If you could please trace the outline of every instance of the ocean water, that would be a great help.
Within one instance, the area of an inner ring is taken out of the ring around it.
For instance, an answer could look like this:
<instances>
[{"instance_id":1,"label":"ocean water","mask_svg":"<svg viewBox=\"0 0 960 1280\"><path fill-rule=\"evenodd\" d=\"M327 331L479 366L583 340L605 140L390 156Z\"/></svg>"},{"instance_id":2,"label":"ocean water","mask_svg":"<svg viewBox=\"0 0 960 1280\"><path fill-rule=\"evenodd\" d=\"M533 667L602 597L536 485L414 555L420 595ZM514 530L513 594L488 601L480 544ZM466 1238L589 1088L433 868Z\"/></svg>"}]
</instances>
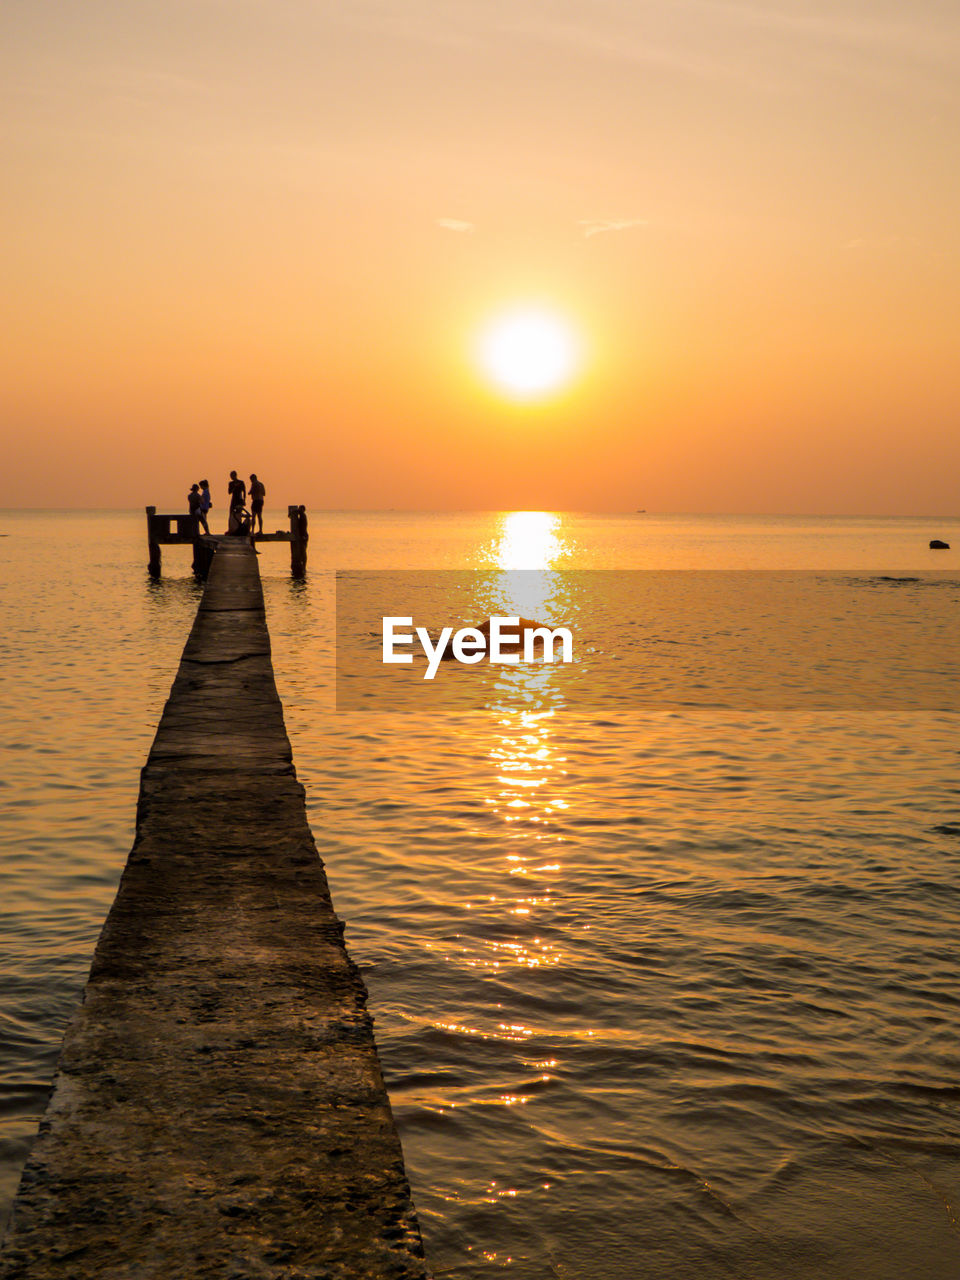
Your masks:
<instances>
[{"instance_id":1,"label":"ocean water","mask_svg":"<svg viewBox=\"0 0 960 1280\"><path fill-rule=\"evenodd\" d=\"M312 516L308 580L291 582L285 546L265 546L261 562L277 680L310 818L351 953L362 969L428 1256L435 1277L588 1280L836 1280L954 1280L960 1272L960 785L958 715L929 695L931 681L953 686L955 653L924 627L959 607L957 552L929 553L931 536L960 547L960 521L748 519L525 513L430 515L329 513ZM9 512L0 514L4 755L0 784L0 1202L7 1209L52 1078L61 1033L75 1005L132 839L138 778L199 597L184 548L164 548L164 579L147 579L142 514ZM918 632L903 658L901 699L825 710L790 706L668 706L666 700L512 701L509 685L494 710L335 711L333 570L795 570L795 598L828 575L840 624Z\"/></svg>"}]
</instances>

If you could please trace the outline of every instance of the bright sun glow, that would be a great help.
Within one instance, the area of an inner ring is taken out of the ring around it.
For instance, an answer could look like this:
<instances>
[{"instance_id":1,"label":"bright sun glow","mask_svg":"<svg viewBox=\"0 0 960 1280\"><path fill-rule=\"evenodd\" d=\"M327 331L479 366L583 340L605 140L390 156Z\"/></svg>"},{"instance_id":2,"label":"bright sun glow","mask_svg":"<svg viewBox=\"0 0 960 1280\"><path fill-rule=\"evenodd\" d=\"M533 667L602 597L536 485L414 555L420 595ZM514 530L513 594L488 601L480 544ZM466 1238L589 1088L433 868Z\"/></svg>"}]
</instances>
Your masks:
<instances>
[{"instance_id":1,"label":"bright sun glow","mask_svg":"<svg viewBox=\"0 0 960 1280\"><path fill-rule=\"evenodd\" d=\"M580 364L580 346L573 328L558 314L542 309L529 307L497 315L481 333L478 345L478 361L484 373L502 390L516 399L531 399L559 389L572 379Z\"/></svg>"}]
</instances>

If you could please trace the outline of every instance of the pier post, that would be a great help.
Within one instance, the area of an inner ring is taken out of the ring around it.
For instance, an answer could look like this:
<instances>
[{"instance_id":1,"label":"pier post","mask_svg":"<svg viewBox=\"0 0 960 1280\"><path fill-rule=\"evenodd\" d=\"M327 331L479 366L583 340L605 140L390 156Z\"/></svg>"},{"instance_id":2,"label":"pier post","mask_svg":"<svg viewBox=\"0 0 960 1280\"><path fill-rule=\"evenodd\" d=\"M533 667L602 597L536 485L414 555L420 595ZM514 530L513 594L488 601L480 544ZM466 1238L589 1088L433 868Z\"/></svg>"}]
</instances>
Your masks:
<instances>
[{"instance_id":1,"label":"pier post","mask_svg":"<svg viewBox=\"0 0 960 1280\"><path fill-rule=\"evenodd\" d=\"M151 577L158 579L161 575L161 552L159 543L155 539L155 532L153 519L156 514L156 506L146 506L148 545L149 558L148 571Z\"/></svg>"},{"instance_id":2,"label":"pier post","mask_svg":"<svg viewBox=\"0 0 960 1280\"><path fill-rule=\"evenodd\" d=\"M306 572L307 556L307 545L309 538L307 516L305 507L291 504L288 508L288 515L290 520L291 542L291 573L294 578L303 578Z\"/></svg>"},{"instance_id":3,"label":"pier post","mask_svg":"<svg viewBox=\"0 0 960 1280\"><path fill-rule=\"evenodd\" d=\"M203 581L207 579L215 552L215 538L211 535L202 535L198 532L193 543L193 557L192 568L195 575Z\"/></svg>"},{"instance_id":4,"label":"pier post","mask_svg":"<svg viewBox=\"0 0 960 1280\"><path fill-rule=\"evenodd\" d=\"M0 1266L3 1280L427 1280L420 1235L376 1050L363 981L347 952L306 815L304 790L297 780L273 672L257 557L245 538L219 538L199 609L141 779L134 844L97 947L82 1003L65 1035L52 1095L21 1181Z\"/></svg>"}]
</instances>

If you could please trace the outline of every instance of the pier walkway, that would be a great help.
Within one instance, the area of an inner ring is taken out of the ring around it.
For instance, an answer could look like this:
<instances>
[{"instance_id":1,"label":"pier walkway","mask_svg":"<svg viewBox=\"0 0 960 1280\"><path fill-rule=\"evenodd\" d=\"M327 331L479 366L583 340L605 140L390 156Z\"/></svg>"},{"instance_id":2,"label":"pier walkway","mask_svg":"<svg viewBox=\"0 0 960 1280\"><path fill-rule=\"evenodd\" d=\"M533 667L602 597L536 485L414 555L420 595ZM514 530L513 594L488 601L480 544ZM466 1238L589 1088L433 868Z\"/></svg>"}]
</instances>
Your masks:
<instances>
[{"instance_id":1,"label":"pier walkway","mask_svg":"<svg viewBox=\"0 0 960 1280\"><path fill-rule=\"evenodd\" d=\"M0 1268L3 1280L340 1280L426 1277L421 1242L357 969L347 955L306 815L274 680L256 556L244 539L222 540L142 777L135 843L99 941L81 1008L66 1033L53 1094L22 1179Z\"/></svg>"}]
</instances>

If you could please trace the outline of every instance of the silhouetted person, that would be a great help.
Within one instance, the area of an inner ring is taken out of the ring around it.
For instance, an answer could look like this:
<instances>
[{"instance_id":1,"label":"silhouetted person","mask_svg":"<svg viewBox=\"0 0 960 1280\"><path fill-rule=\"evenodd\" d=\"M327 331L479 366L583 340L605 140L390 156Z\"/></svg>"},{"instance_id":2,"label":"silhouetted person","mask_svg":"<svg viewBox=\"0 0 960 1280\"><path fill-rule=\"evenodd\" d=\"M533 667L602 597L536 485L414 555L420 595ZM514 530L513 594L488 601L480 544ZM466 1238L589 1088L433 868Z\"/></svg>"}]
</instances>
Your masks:
<instances>
[{"instance_id":1,"label":"silhouetted person","mask_svg":"<svg viewBox=\"0 0 960 1280\"><path fill-rule=\"evenodd\" d=\"M266 491L263 483L258 479L256 473L251 473L250 478L251 528L252 533L254 521L259 523L259 533L263 533L262 513Z\"/></svg>"},{"instance_id":2,"label":"silhouetted person","mask_svg":"<svg viewBox=\"0 0 960 1280\"><path fill-rule=\"evenodd\" d=\"M212 499L210 493L208 480L204 479L200 481L200 501L199 520L205 533L209 534L207 515L212 506Z\"/></svg>"},{"instance_id":3,"label":"silhouetted person","mask_svg":"<svg viewBox=\"0 0 960 1280\"><path fill-rule=\"evenodd\" d=\"M198 484L194 483L188 495L188 509L191 520L191 532L195 537L198 531L198 522L201 518L201 497Z\"/></svg>"},{"instance_id":4,"label":"silhouetted person","mask_svg":"<svg viewBox=\"0 0 960 1280\"><path fill-rule=\"evenodd\" d=\"M228 490L230 509L231 514L236 510L244 508L246 497L246 487L244 482L238 478L236 470L230 472L230 480L228 486Z\"/></svg>"},{"instance_id":5,"label":"silhouetted person","mask_svg":"<svg viewBox=\"0 0 960 1280\"><path fill-rule=\"evenodd\" d=\"M304 543L308 542L308 523L305 505L302 504L298 506L296 519L297 525L298 540Z\"/></svg>"},{"instance_id":6,"label":"silhouetted person","mask_svg":"<svg viewBox=\"0 0 960 1280\"><path fill-rule=\"evenodd\" d=\"M252 525L250 513L242 506L231 508L228 519L228 535L250 536Z\"/></svg>"}]
</instances>

